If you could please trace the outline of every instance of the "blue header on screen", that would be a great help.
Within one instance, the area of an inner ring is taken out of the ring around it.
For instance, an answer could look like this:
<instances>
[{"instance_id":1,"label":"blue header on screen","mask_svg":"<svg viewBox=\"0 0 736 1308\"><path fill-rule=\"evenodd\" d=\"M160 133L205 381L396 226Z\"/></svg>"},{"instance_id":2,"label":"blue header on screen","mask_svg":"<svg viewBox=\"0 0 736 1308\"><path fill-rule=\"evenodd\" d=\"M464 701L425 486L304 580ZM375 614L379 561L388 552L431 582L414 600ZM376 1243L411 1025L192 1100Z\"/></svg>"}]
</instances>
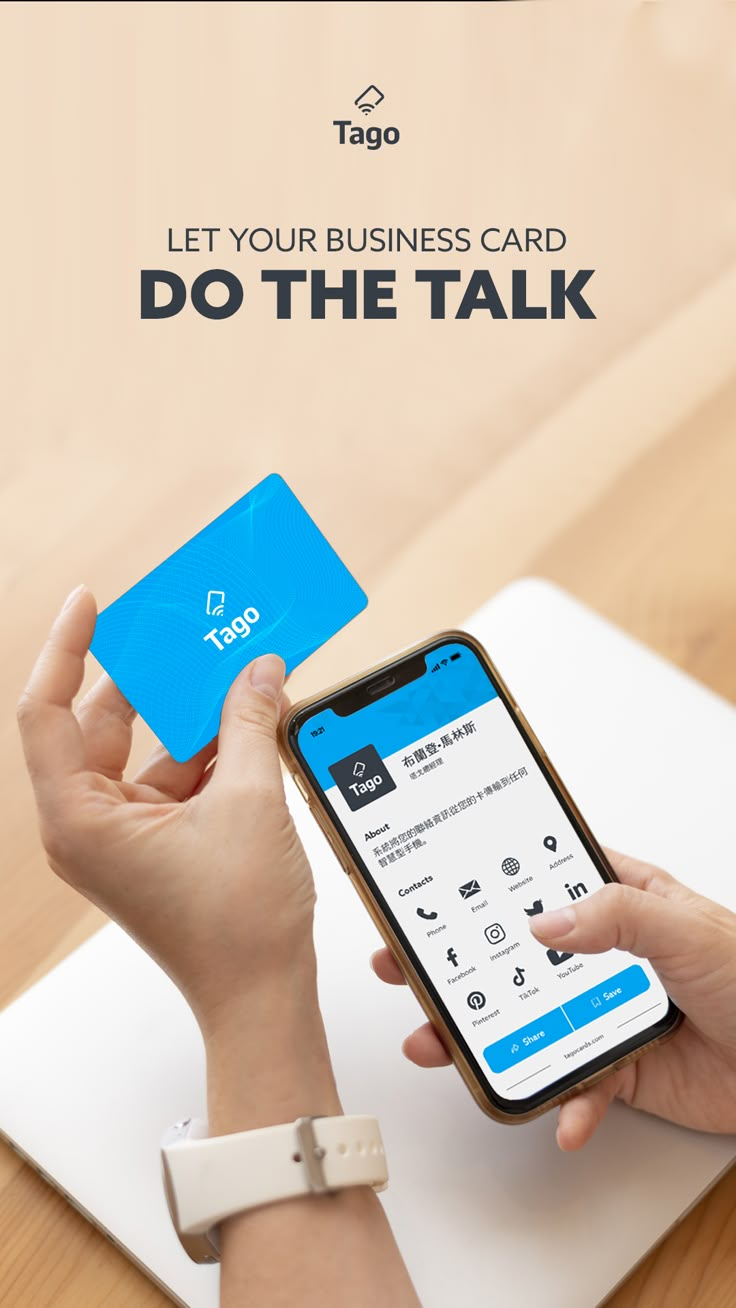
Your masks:
<instances>
[{"instance_id":1,"label":"blue header on screen","mask_svg":"<svg viewBox=\"0 0 736 1308\"><path fill-rule=\"evenodd\" d=\"M427 670L422 676L346 717L341 717L331 709L325 709L306 720L299 730L298 741L303 756L321 787L325 790L335 784L328 770L330 765L371 743L382 759L442 730L449 723L495 698L497 693L485 668L471 648L461 643L449 642L433 649L426 657ZM459 653L460 657L453 660L451 656ZM439 670L431 671L439 663Z\"/></svg>"}]
</instances>

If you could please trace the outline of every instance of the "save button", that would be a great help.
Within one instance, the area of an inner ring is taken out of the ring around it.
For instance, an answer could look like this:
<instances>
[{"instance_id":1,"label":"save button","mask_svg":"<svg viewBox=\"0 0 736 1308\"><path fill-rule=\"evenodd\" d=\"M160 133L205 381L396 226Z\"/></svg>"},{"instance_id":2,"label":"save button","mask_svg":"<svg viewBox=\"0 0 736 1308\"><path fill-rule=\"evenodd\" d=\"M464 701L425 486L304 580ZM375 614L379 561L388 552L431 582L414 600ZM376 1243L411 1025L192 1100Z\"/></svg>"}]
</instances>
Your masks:
<instances>
[{"instance_id":1,"label":"save button","mask_svg":"<svg viewBox=\"0 0 736 1308\"><path fill-rule=\"evenodd\" d=\"M596 1020L646 991L650 986L650 982L641 966L637 964L629 967L600 984L585 991L563 1005L563 1009L572 1027L577 1030Z\"/></svg>"}]
</instances>

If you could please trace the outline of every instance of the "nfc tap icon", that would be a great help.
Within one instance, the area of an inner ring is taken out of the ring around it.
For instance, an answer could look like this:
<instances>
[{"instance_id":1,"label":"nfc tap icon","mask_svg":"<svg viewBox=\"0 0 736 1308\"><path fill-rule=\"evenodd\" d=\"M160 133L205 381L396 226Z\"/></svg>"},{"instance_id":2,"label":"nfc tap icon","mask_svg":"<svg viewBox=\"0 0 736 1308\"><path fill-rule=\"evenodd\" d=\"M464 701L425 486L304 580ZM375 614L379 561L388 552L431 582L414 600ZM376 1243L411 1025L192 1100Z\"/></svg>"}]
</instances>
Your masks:
<instances>
[{"instance_id":1,"label":"nfc tap icon","mask_svg":"<svg viewBox=\"0 0 736 1308\"><path fill-rule=\"evenodd\" d=\"M221 616L224 612L225 593L222 591L214 591L210 590L207 595L206 614L214 616Z\"/></svg>"},{"instance_id":2,"label":"nfc tap icon","mask_svg":"<svg viewBox=\"0 0 736 1308\"><path fill-rule=\"evenodd\" d=\"M370 114L381 103L384 98L383 94L375 85L371 84L358 96L354 102L363 114Z\"/></svg>"}]
</instances>

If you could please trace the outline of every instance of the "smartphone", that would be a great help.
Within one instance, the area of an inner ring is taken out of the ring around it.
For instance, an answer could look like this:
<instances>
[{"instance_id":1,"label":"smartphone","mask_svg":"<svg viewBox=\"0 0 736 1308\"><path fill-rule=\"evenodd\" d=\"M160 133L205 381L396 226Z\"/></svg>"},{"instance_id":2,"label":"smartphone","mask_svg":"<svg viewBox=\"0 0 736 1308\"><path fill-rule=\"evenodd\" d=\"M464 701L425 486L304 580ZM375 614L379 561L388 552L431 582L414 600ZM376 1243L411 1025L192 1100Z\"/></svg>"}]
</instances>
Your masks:
<instances>
[{"instance_id":1,"label":"smartphone","mask_svg":"<svg viewBox=\"0 0 736 1308\"><path fill-rule=\"evenodd\" d=\"M531 915L579 901L616 878L606 858L482 645L467 633L449 630L356 678L293 707L280 726L281 752L299 787L422 1006L482 1110L495 1119L510 1122L529 1120L632 1059L673 1032L681 1017L649 963L617 950L586 956L544 948L528 930Z\"/></svg>"}]
</instances>

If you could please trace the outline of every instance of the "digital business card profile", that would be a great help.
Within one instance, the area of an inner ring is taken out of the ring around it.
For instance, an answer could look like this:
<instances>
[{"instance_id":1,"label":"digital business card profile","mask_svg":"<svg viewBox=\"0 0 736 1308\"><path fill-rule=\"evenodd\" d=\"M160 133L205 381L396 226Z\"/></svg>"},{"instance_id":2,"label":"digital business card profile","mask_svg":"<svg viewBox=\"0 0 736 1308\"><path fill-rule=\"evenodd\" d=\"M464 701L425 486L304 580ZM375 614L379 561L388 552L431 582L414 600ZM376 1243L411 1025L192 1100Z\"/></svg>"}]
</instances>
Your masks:
<instances>
[{"instance_id":1,"label":"digital business card profile","mask_svg":"<svg viewBox=\"0 0 736 1308\"><path fill-rule=\"evenodd\" d=\"M634 998L629 973L611 976L611 957L576 963L575 974L584 966L588 983L559 969L565 957L554 958L525 931L529 907L513 893L528 881L538 881L532 893L548 891L549 909L571 892L554 873L549 832L581 866L598 885L612 878L604 858L524 731L483 652L452 632L420 650L425 666L417 673L415 650L396 661L399 685L389 693L403 696L392 715L384 695L370 705L350 686L357 699L337 708L338 694L328 695L296 719L295 753L305 764L369 892L406 954L420 987L432 1000L451 1045L469 1064L463 1073L481 1106L506 1122L541 1111L572 1085L580 1085L671 1025L669 1010L658 1020L635 1012L637 1028L627 1040L614 1015L582 1045L566 1015L571 1004L595 1004L596 1023L616 1006L598 1002L605 988L617 993L620 1005ZM443 929L462 965L473 961L499 1003L479 1018L462 986L447 990L459 977L430 941ZM496 952L488 956L488 923L494 917L522 954L531 982L522 988ZM447 875L457 870L457 881L472 869L480 878L477 927L463 903L465 888ZM507 771L520 762L529 794L489 781ZM519 854L528 876L514 882L507 867L509 853ZM330 743L350 750L356 736L370 742L330 763ZM543 1050L532 1074L540 1079L532 1090L527 1066L516 1072L516 1064ZM360 810L394 791L396 797L364 817ZM445 731L473 713L472 731ZM404 837L416 836L406 844L412 861L403 867ZM416 674L402 679L402 664ZM416 776L411 770L421 755L422 765ZM644 983L660 988L654 976ZM549 1025L557 1016L559 1032Z\"/></svg>"}]
</instances>

